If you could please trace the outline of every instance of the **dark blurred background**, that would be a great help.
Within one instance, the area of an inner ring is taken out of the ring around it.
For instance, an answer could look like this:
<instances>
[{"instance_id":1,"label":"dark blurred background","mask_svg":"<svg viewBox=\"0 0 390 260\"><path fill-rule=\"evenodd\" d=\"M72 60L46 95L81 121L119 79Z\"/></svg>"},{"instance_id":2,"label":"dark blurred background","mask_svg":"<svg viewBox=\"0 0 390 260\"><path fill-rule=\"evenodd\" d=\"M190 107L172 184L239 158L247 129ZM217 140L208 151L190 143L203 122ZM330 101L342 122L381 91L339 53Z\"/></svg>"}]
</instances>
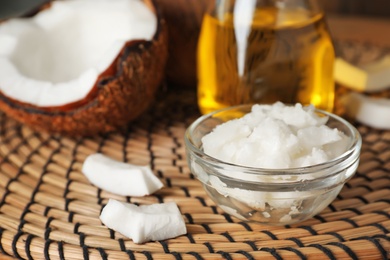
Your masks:
<instances>
[{"instance_id":1,"label":"dark blurred background","mask_svg":"<svg viewBox=\"0 0 390 260\"><path fill-rule=\"evenodd\" d=\"M320 0L326 12L332 14L358 15L371 16L390 17L390 0ZM24 14L28 11L38 6L42 3L49 1L47 0L0 0L0 19L3 19Z\"/></svg>"},{"instance_id":2,"label":"dark blurred background","mask_svg":"<svg viewBox=\"0 0 390 260\"><path fill-rule=\"evenodd\" d=\"M48 0L0 0L0 19L6 19L11 17L23 15L35 9L42 4L46 2L48 2Z\"/></svg>"},{"instance_id":3,"label":"dark blurred background","mask_svg":"<svg viewBox=\"0 0 390 260\"><path fill-rule=\"evenodd\" d=\"M327 12L330 13L355 15L374 16L390 17L390 0L321 0L322 4Z\"/></svg>"}]
</instances>

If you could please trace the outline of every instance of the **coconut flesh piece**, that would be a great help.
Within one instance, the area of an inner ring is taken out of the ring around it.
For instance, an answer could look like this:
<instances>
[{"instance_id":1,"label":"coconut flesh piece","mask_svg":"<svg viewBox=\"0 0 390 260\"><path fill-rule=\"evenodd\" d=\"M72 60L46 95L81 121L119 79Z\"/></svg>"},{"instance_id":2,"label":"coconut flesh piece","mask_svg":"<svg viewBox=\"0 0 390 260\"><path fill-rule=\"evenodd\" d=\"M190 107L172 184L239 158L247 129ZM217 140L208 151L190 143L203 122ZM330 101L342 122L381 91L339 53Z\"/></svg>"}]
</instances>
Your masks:
<instances>
[{"instance_id":1,"label":"coconut flesh piece","mask_svg":"<svg viewBox=\"0 0 390 260\"><path fill-rule=\"evenodd\" d=\"M101 212L100 218L104 225L118 232L131 239L136 243L143 243L149 241L157 241L176 237L187 233L185 224L179 209L175 202L137 206L133 204L121 202L111 198Z\"/></svg>"},{"instance_id":2,"label":"coconut flesh piece","mask_svg":"<svg viewBox=\"0 0 390 260\"><path fill-rule=\"evenodd\" d=\"M356 92L352 92L343 96L340 100L344 107L347 115L362 123L374 128L383 129L390 129L390 99L386 98L375 97Z\"/></svg>"},{"instance_id":3,"label":"coconut flesh piece","mask_svg":"<svg viewBox=\"0 0 390 260\"><path fill-rule=\"evenodd\" d=\"M102 154L99 153L88 156L83 164L82 171L89 181L94 185L106 191L123 196L142 196L149 195L162 188L163 184L153 173L149 166L139 166L114 160Z\"/></svg>"},{"instance_id":4,"label":"coconut flesh piece","mask_svg":"<svg viewBox=\"0 0 390 260\"><path fill-rule=\"evenodd\" d=\"M157 17L142 1L136 0L68 0L66 1L52 1L50 8L41 11L36 15L30 18L11 19L0 24L0 91L7 97L26 103L40 107L52 107L64 105L81 100L88 95L96 83L98 76L108 68L119 54L126 42L133 40L151 40L157 29Z\"/></svg>"}]
</instances>

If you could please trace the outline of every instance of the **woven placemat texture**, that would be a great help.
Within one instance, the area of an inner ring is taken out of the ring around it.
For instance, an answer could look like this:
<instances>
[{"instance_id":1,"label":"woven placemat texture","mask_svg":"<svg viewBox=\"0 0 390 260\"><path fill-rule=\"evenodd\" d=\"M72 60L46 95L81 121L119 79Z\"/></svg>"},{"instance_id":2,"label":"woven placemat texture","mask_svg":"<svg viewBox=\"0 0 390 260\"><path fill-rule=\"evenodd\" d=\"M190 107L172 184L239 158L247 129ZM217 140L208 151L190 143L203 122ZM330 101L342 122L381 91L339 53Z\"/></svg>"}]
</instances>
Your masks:
<instances>
[{"instance_id":1,"label":"woven placemat texture","mask_svg":"<svg viewBox=\"0 0 390 260\"><path fill-rule=\"evenodd\" d=\"M390 250L390 131L375 130L361 125L357 126L363 138L361 162L357 173L345 186L335 201L318 215L304 222L291 226L275 227L243 222L226 214L210 200L187 166L183 138L186 127L199 116L194 93L190 91L163 91L150 111L133 123L122 133L114 133L99 137L74 139L35 132L0 113L0 253L23 259L323 259L388 259ZM99 213L110 198L137 204L147 204L173 201L178 204L187 226L188 234L172 239L142 244L136 244L122 235L107 228L99 221ZM82 163L88 155L98 151L120 161L150 166L166 187L152 195L144 197L123 197L114 195L99 189L90 184L81 172ZM382 55L383 50L364 44L343 43L337 46L350 61L358 61Z\"/></svg>"}]
</instances>

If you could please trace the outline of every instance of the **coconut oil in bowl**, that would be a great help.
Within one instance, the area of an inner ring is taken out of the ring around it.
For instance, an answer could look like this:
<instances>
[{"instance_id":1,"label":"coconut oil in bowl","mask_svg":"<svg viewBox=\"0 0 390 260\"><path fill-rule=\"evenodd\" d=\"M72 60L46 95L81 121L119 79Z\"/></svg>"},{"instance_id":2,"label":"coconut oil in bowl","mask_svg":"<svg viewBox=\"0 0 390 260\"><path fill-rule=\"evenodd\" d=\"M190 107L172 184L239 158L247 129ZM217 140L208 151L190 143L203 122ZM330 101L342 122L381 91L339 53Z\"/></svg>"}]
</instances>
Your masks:
<instances>
[{"instance_id":1,"label":"coconut oil in bowl","mask_svg":"<svg viewBox=\"0 0 390 260\"><path fill-rule=\"evenodd\" d=\"M280 103L272 105L264 105L260 106L244 105L226 108L200 117L190 125L185 134L187 161L191 171L202 184L208 196L225 212L244 221L251 221L269 225L285 225L301 222L319 213L335 199L346 182L353 177L358 167L362 140L358 130L347 121L331 113L315 109L311 106L306 107L294 106L284 106Z\"/></svg>"},{"instance_id":2,"label":"coconut oil in bowl","mask_svg":"<svg viewBox=\"0 0 390 260\"><path fill-rule=\"evenodd\" d=\"M324 14L315 0L221 0L215 2L208 12L204 16L198 46L197 66L198 72L198 102L201 112L205 114L215 110L230 106L247 103L272 103L278 101L286 103L301 103L305 105L313 104L316 108L332 112L334 100L333 64L335 57L334 49L330 34L327 27Z\"/></svg>"}]
</instances>

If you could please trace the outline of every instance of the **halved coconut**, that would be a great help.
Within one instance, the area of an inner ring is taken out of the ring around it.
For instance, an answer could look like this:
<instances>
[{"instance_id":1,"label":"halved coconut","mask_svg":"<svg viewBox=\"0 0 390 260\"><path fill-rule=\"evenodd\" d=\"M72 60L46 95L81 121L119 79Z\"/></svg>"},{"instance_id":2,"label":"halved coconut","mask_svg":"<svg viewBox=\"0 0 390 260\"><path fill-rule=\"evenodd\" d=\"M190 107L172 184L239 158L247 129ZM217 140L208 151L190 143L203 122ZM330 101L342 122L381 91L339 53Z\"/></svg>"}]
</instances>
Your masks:
<instances>
[{"instance_id":1,"label":"halved coconut","mask_svg":"<svg viewBox=\"0 0 390 260\"><path fill-rule=\"evenodd\" d=\"M149 107L162 80L167 56L167 38L164 23L152 0L69 0L67 1L55 1L33 16L28 18L11 19L0 24L0 108L10 116L39 130L71 135L90 135L115 130L137 117Z\"/></svg>"}]
</instances>

